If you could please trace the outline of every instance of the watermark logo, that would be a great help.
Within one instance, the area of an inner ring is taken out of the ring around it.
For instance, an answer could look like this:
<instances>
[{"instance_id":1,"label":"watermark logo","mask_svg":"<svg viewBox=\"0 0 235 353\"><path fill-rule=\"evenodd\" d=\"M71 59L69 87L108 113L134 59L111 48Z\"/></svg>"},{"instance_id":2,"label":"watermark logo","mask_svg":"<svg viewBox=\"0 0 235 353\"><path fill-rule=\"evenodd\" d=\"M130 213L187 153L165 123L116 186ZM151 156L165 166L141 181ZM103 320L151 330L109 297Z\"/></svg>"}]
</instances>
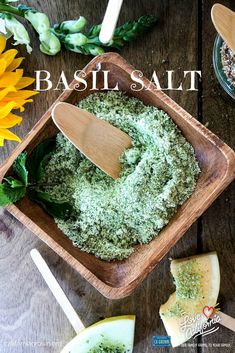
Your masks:
<instances>
[{"instance_id":1,"label":"watermark logo","mask_svg":"<svg viewBox=\"0 0 235 353\"><path fill-rule=\"evenodd\" d=\"M189 339L190 337L194 337L194 339L199 336L205 336L211 334L215 332L220 328L215 325L221 321L221 319L219 315L219 311L218 304L217 303L215 307L206 305L199 309L197 315L193 316L188 315L184 315L180 325L181 330L185 333L185 336Z\"/></svg>"},{"instance_id":2,"label":"watermark logo","mask_svg":"<svg viewBox=\"0 0 235 353\"><path fill-rule=\"evenodd\" d=\"M169 336L153 336L152 339L152 346L155 347L170 347L171 345L171 337Z\"/></svg>"},{"instance_id":3,"label":"watermark logo","mask_svg":"<svg viewBox=\"0 0 235 353\"><path fill-rule=\"evenodd\" d=\"M214 314L215 312L215 308L213 307L208 306L204 306L203 310L203 314L207 319L211 318Z\"/></svg>"}]
</instances>

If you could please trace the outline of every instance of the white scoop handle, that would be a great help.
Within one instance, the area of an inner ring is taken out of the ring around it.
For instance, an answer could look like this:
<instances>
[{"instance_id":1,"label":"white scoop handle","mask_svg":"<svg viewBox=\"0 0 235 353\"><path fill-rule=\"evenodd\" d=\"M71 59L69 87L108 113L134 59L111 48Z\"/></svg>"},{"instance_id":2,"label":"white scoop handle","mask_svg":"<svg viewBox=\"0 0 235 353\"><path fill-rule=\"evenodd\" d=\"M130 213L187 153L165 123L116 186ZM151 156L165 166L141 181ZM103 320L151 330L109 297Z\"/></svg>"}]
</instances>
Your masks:
<instances>
[{"instance_id":1,"label":"white scoop handle","mask_svg":"<svg viewBox=\"0 0 235 353\"><path fill-rule=\"evenodd\" d=\"M99 36L100 41L105 44L109 42L113 37L113 36L116 26L123 1L124 0L109 0L109 1L105 14L101 27L101 30Z\"/></svg>"},{"instance_id":2,"label":"white scoop handle","mask_svg":"<svg viewBox=\"0 0 235 353\"><path fill-rule=\"evenodd\" d=\"M226 314L222 312L219 313L219 314L221 321L219 323L225 327L233 331L234 333L235 331L235 319Z\"/></svg>"},{"instance_id":3,"label":"white scoop handle","mask_svg":"<svg viewBox=\"0 0 235 353\"><path fill-rule=\"evenodd\" d=\"M84 329L84 326L82 322L62 289L49 268L45 261L42 257L38 250L34 249L30 250L30 254L34 262L44 279L54 296L64 312L71 324L77 334L82 330Z\"/></svg>"}]
</instances>

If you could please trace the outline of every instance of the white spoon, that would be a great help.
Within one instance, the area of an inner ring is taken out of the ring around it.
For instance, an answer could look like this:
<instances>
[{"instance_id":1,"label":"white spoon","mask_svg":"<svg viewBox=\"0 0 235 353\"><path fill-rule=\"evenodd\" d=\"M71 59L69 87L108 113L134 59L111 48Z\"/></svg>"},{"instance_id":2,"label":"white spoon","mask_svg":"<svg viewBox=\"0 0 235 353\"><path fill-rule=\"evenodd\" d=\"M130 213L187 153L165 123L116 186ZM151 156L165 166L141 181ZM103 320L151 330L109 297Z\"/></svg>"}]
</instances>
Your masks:
<instances>
[{"instance_id":1,"label":"white spoon","mask_svg":"<svg viewBox=\"0 0 235 353\"><path fill-rule=\"evenodd\" d=\"M113 36L116 26L123 1L124 0L109 0L109 1L104 18L101 26L101 30L99 36L100 41L105 44L112 40Z\"/></svg>"},{"instance_id":2,"label":"white spoon","mask_svg":"<svg viewBox=\"0 0 235 353\"><path fill-rule=\"evenodd\" d=\"M60 286L45 261L37 250L33 249L30 254L34 262L54 296L64 312L71 324L77 334L63 349L60 353L70 353L87 352L91 344L90 339L95 342L95 344L99 343L102 336L108 332L108 337L115 342L119 341L119 335L126 335L127 336L125 340L126 351L132 353L134 341L135 317L134 315L130 315L118 316L102 320L92 325L86 330L84 330L85 327ZM107 332L107 326L111 328Z\"/></svg>"},{"instance_id":3,"label":"white spoon","mask_svg":"<svg viewBox=\"0 0 235 353\"><path fill-rule=\"evenodd\" d=\"M48 286L52 293L64 312L72 326L77 334L82 331L85 327L74 309L71 304L64 292L55 278L45 261L42 257L38 250L33 249L29 252L34 262L41 274Z\"/></svg>"}]
</instances>

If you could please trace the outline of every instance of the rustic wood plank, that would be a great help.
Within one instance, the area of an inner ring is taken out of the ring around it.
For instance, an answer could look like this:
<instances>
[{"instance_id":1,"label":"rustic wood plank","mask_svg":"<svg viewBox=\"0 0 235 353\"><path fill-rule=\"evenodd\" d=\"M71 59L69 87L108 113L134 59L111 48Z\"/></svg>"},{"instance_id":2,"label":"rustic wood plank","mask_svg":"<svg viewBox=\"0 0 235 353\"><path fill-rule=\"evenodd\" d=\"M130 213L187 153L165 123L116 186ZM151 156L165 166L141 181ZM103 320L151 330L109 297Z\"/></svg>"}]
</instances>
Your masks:
<instances>
[{"instance_id":1,"label":"rustic wood plank","mask_svg":"<svg viewBox=\"0 0 235 353\"><path fill-rule=\"evenodd\" d=\"M227 189L205 213L202 219L203 225L201 237L202 251L212 250L216 250L219 257L221 273L221 281L219 302L222 310L235 318L235 307L234 296L235 278L234 274L235 264L235 244L234 240L235 220L235 189L234 184ZM210 19L210 11L215 1L209 0L202 3L203 22L202 31L202 65L203 71L202 92L203 96L202 101L202 116L203 122L209 124L209 129L223 139L229 145L233 148L235 147L235 129L234 118L235 110L234 101L225 93L215 77L212 64L212 50L216 33L214 28ZM235 338L234 333L228 329L221 326L217 333L203 337L202 341L205 346L203 351L207 353L222 352L226 353L234 351ZM235 10L234 1L220 1L220 3L234 10ZM221 348L222 343L226 345Z\"/></svg>"},{"instance_id":2,"label":"rustic wood plank","mask_svg":"<svg viewBox=\"0 0 235 353\"><path fill-rule=\"evenodd\" d=\"M156 348L151 348L151 341L152 335L165 335L165 331L158 314L159 307L174 289L170 274L168 257L181 257L195 254L197 250L197 224L194 225L165 258L157 268L133 295L120 301L109 301L103 297L63 261L11 216L6 212L1 211L0 222L1 240L1 251L0 304L1 313L0 322L1 353L57 353L64 343L75 334L29 258L30 249L37 246L45 257L52 270L86 325L90 324L103 317L134 312L137 316L137 325L135 353L149 353L156 352ZM154 68L162 76L165 70L179 68L180 71L193 68L197 69L197 33L196 29L197 13L197 1L176 0L160 1L124 1L122 12L122 21L147 13L156 13L159 19L159 23L153 31L141 41L132 43L122 51L122 55L136 67L143 71L146 76L150 78ZM68 2L61 1L53 2L49 0L42 2L32 0L27 3L35 6L50 14L51 19L60 20L81 14L85 16L92 22L100 22L107 2L82 1L72 0ZM63 68L70 79L74 68L81 69L91 58L64 52L53 59L42 55L34 45L35 49L30 61L26 61L27 73L33 75L35 68L49 70L55 77L54 82ZM24 122L17 130L23 137L60 93L56 91L44 92L35 98L35 105L29 106L25 112ZM197 115L197 92L171 92L170 95L180 104L193 115ZM2 162L14 147L12 143L7 145L1 151ZM190 353L196 352L197 348L188 347L175 349L175 353L184 351ZM165 348L157 350L165 352Z\"/></svg>"}]
</instances>

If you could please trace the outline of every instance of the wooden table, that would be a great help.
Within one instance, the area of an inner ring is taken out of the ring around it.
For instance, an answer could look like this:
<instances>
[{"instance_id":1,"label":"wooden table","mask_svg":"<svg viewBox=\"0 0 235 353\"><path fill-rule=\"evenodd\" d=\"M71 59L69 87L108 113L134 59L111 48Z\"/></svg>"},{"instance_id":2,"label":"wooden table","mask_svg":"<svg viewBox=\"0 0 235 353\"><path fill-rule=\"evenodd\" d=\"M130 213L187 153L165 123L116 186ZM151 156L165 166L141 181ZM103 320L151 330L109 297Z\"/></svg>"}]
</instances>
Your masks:
<instances>
[{"instance_id":1,"label":"wooden table","mask_svg":"<svg viewBox=\"0 0 235 353\"><path fill-rule=\"evenodd\" d=\"M128 298L117 301L111 301L104 298L51 250L7 212L2 210L0 214L0 348L0 353L56 353L69 340L74 336L73 330L31 260L29 252L33 247L38 247L86 326L102 318L118 314L136 313L137 319L135 353L173 352L171 348L152 348L151 339L153 335L165 335L165 331L158 314L159 307L175 289L169 270L169 257L182 257L208 251L216 250L220 259L221 273L221 288L219 301L222 310L235 318L235 307L234 292L235 286L234 193L234 189L230 186L189 230L136 292ZM157 15L159 21L154 30L143 38L125 47L122 51L122 55L137 68L150 78L153 70L157 72L163 85L166 70L177 70L175 84L182 79L183 70L202 70L202 80L199 84L199 92L181 91L167 92L170 96L232 147L235 147L235 103L220 87L214 75L212 64L212 48L216 33L210 19L210 9L215 1L179 0L130 0L124 2L121 14L121 22L149 13ZM51 72L54 85L57 81L62 69L71 80L75 69L82 69L91 58L72 53L64 52L54 57L44 56L37 48L35 33L31 32L34 50L30 58L22 48L20 53L27 56L24 65L27 74L34 75L34 70L45 69ZM92 23L99 23L104 13L107 1L82 0L58 1L47 0L39 2L34 0L26 2L49 14L52 21L61 21L82 14ZM235 352L235 334L221 326L216 333L200 338L196 341L190 340L186 347L176 348L174 352L209 352ZM35 104L28 106L24 114L24 122L17 130L22 137L27 133L60 93L52 90L41 94L35 98ZM14 148L14 143L8 143L1 150L1 163ZM221 1L235 10L234 1ZM189 87L186 80L183 87Z\"/></svg>"}]
</instances>

